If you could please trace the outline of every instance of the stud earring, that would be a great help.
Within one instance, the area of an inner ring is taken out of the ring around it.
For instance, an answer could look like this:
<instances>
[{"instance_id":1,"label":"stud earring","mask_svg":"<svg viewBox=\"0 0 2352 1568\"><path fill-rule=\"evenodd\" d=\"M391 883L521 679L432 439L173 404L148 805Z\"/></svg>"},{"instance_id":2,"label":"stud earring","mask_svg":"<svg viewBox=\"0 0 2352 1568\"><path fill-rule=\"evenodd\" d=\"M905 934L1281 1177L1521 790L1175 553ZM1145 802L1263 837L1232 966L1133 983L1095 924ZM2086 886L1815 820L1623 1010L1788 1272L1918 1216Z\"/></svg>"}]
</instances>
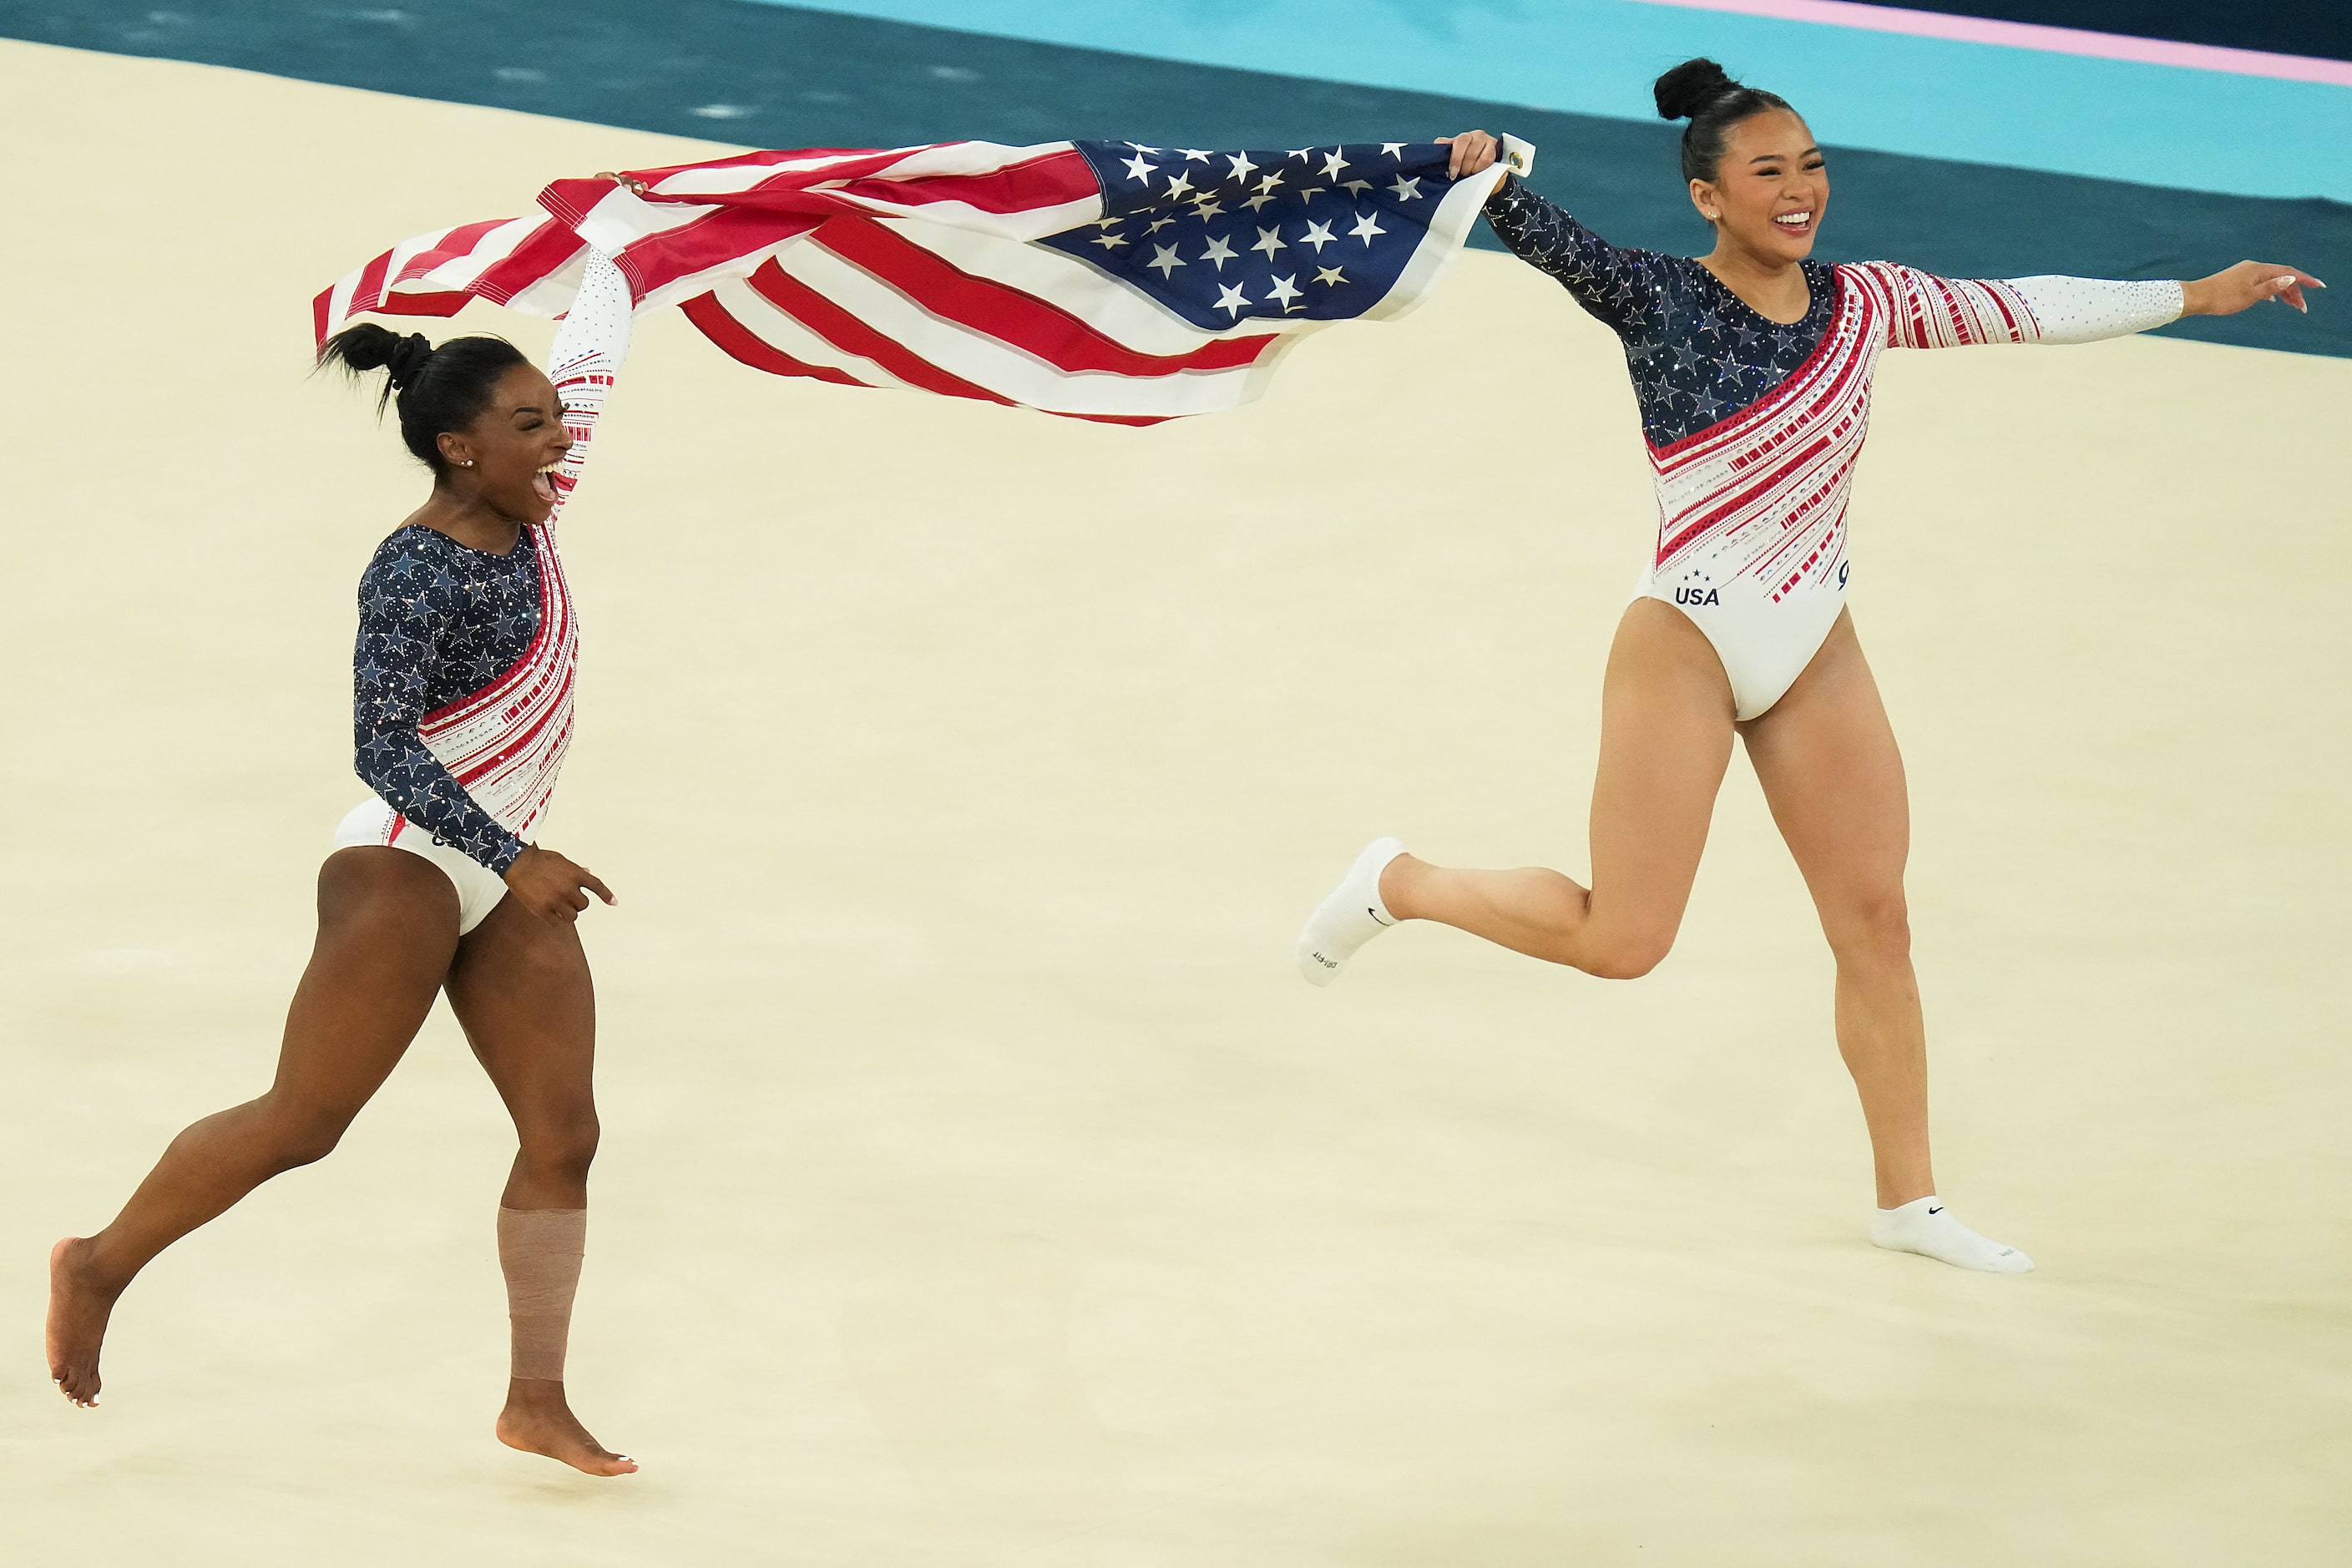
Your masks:
<instances>
[{"instance_id":1,"label":"stud earring","mask_svg":"<svg viewBox=\"0 0 2352 1568\"><path fill-rule=\"evenodd\" d=\"M476 460L472 459L465 459L461 461L461 465L469 468L476 466Z\"/></svg>"}]
</instances>

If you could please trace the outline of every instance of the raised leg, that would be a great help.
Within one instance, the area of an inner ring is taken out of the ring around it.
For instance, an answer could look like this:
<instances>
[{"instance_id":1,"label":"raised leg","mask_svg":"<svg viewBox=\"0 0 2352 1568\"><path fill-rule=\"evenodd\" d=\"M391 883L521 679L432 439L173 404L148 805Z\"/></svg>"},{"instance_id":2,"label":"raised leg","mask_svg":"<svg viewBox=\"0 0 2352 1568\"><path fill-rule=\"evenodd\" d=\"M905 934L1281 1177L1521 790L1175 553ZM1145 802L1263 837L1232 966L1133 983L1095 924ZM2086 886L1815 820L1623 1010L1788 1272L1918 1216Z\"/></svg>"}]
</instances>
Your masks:
<instances>
[{"instance_id":1,"label":"raised leg","mask_svg":"<svg viewBox=\"0 0 2352 1568\"><path fill-rule=\"evenodd\" d=\"M520 1148L500 1201L501 1258L509 1287L514 1355L507 1398L495 1430L502 1442L600 1476L632 1473L635 1461L603 1447L572 1414L564 1390L563 1353L586 1216L588 1175L600 1135L593 1089L594 1005L590 970L574 925L549 923L509 898L461 943L447 994L471 1044L515 1122Z\"/></svg>"},{"instance_id":2,"label":"raised leg","mask_svg":"<svg viewBox=\"0 0 2352 1568\"><path fill-rule=\"evenodd\" d=\"M1380 899L1392 916L1447 923L1516 951L1611 979L1645 974L1670 951L1688 900L1734 736L1732 698L1718 656L1688 617L1662 602L1643 598L1629 605L1615 638L1604 678L1601 741L1591 816L1591 888L1549 869L1464 870L1443 868L1404 854L1391 861L1379 880Z\"/></svg>"},{"instance_id":3,"label":"raised leg","mask_svg":"<svg viewBox=\"0 0 2352 1568\"><path fill-rule=\"evenodd\" d=\"M290 1006L274 1083L264 1096L196 1121L177 1136L110 1226L89 1238L65 1238L52 1251L47 1348L52 1378L77 1405L98 1402L100 1352L111 1306L142 1267L171 1243L217 1215L274 1175L325 1157L403 1055L431 1007L457 946L457 898L445 875L417 857L389 848L359 847L339 850L323 864L318 883L319 932L314 951Z\"/></svg>"}]
</instances>

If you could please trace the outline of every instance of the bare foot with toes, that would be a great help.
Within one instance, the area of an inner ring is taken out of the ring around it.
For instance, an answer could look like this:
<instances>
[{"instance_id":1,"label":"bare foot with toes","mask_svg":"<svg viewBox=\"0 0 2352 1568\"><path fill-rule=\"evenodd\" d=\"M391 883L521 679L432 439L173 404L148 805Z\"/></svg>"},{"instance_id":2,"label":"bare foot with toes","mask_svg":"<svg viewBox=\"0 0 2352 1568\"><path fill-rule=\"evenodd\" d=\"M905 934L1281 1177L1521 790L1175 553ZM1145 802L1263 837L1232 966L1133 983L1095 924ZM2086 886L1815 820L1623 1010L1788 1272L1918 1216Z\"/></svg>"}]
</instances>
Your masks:
<instances>
[{"instance_id":1,"label":"bare foot with toes","mask_svg":"<svg viewBox=\"0 0 2352 1568\"><path fill-rule=\"evenodd\" d=\"M57 1243L50 1256L50 1296L47 1320L46 1348L51 1378L68 1400L84 1408L98 1405L100 1385L99 1364L103 1338L118 1291L104 1289L89 1279L87 1266L89 1239L69 1237Z\"/></svg>"},{"instance_id":2,"label":"bare foot with toes","mask_svg":"<svg viewBox=\"0 0 2352 1568\"><path fill-rule=\"evenodd\" d=\"M635 1460L604 1448L569 1409L562 1382L536 1379L510 1379L508 1402L496 1425L496 1435L501 1442L513 1448L553 1458L592 1476L609 1477L634 1473L639 1468Z\"/></svg>"}]
</instances>

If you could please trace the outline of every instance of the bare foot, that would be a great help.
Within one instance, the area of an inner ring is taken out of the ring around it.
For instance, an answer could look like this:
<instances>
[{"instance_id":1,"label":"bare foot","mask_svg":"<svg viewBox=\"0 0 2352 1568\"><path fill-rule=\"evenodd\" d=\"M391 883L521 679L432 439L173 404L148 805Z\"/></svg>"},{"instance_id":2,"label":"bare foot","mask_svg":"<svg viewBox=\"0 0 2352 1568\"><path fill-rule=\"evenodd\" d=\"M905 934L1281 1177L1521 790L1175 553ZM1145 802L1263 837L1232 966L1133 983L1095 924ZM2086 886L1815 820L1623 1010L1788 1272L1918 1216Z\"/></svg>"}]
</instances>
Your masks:
<instances>
[{"instance_id":1,"label":"bare foot","mask_svg":"<svg viewBox=\"0 0 2352 1568\"><path fill-rule=\"evenodd\" d=\"M87 1238L68 1237L57 1242L50 1256L50 1293L46 1332L47 1353L51 1377L69 1401L87 1408L100 1403L100 1354L110 1311L120 1292L103 1289L88 1279L87 1258L92 1243Z\"/></svg>"},{"instance_id":2,"label":"bare foot","mask_svg":"<svg viewBox=\"0 0 2352 1568\"><path fill-rule=\"evenodd\" d=\"M635 1473L639 1467L632 1458L604 1449L571 1412L560 1381L532 1379L510 1379L508 1402L496 1425L496 1436L509 1447L556 1459L590 1475L607 1477Z\"/></svg>"}]
</instances>

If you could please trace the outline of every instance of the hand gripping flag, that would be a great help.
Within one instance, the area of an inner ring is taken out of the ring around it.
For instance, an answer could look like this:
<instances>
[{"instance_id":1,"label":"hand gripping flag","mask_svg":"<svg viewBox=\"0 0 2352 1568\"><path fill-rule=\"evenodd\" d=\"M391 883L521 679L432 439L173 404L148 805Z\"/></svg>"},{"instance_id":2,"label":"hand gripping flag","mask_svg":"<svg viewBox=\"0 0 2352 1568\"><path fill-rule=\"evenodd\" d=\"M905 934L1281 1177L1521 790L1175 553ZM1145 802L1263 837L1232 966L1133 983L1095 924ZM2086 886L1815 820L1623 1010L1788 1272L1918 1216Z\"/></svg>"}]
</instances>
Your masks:
<instances>
[{"instance_id":1,"label":"hand gripping flag","mask_svg":"<svg viewBox=\"0 0 2352 1568\"><path fill-rule=\"evenodd\" d=\"M1491 171L1452 182L1444 145L1397 142L1231 153L1084 141L1013 147L966 141L889 151L761 151L691 165L554 182L539 196L547 216L476 223L417 237L378 257L317 297L313 321L320 341L362 313L451 316L473 298L549 317L569 308L589 247L612 257L629 281L637 311L675 304L723 351L757 369L851 385L902 387L1138 426L1230 407L1257 396L1288 346L1332 321L1400 317L1429 293L1507 169L1524 171L1533 150L1517 142Z\"/></svg>"}]
</instances>

